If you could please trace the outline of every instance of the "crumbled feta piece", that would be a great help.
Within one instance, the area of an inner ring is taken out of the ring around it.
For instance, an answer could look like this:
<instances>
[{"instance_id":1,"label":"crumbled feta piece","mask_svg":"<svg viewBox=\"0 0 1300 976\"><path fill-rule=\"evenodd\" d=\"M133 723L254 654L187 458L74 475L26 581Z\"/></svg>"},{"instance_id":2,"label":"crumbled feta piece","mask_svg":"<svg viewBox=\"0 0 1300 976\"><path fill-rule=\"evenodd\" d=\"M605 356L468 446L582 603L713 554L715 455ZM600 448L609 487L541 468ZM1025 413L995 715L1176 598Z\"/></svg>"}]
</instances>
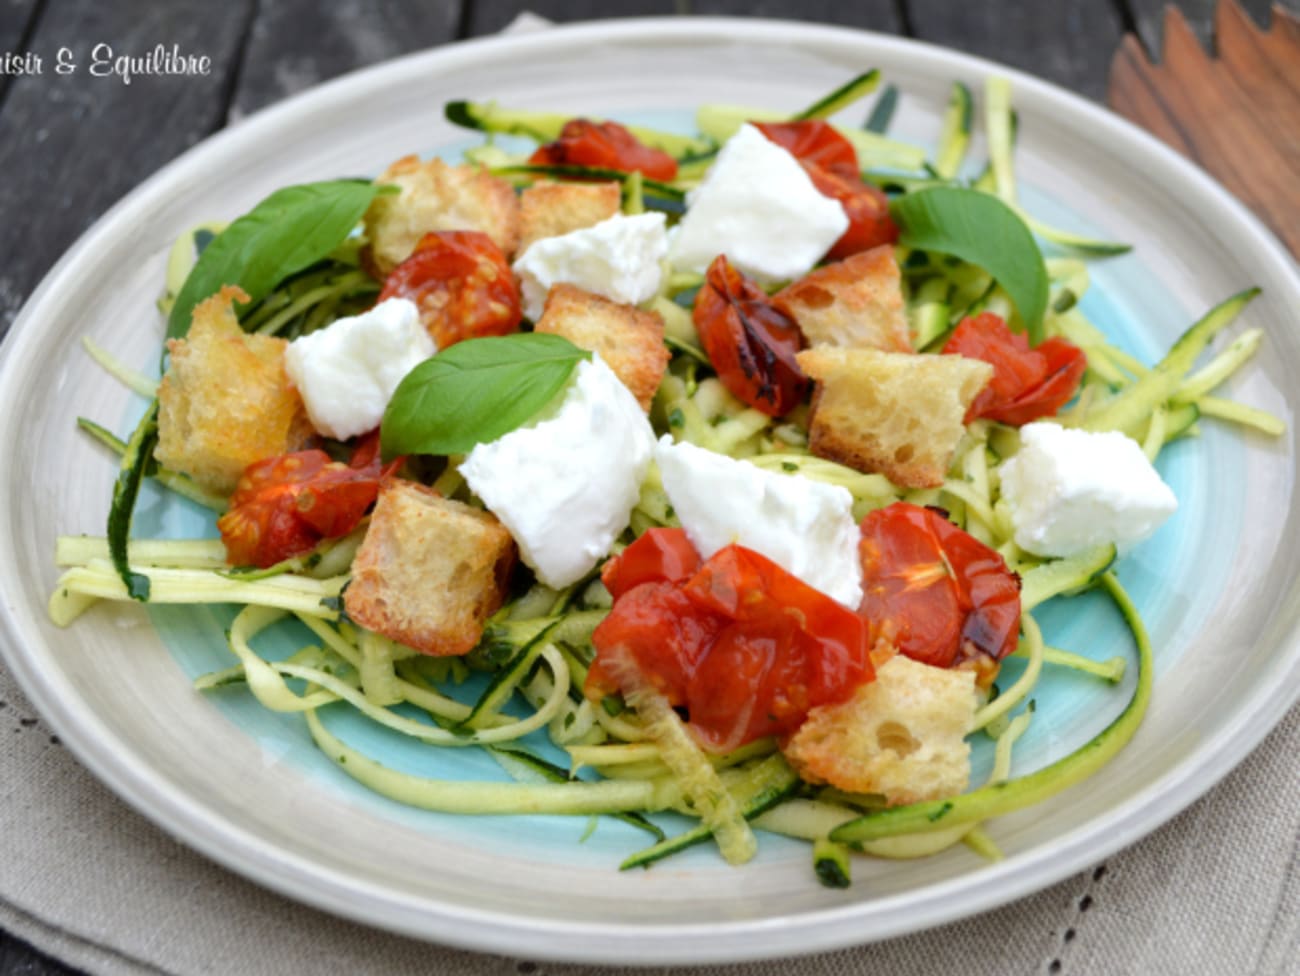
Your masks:
<instances>
[{"instance_id":1,"label":"crumbled feta piece","mask_svg":"<svg viewBox=\"0 0 1300 976\"><path fill-rule=\"evenodd\" d=\"M1177 500L1135 441L1118 432L1090 432L1037 421L1021 428L1021 450L1001 466L1001 491L1011 510L1015 542L1023 549L1036 555L1065 557L1102 544L1132 545L1150 536L1177 508Z\"/></svg>"},{"instance_id":2,"label":"crumbled feta piece","mask_svg":"<svg viewBox=\"0 0 1300 976\"><path fill-rule=\"evenodd\" d=\"M512 533L524 561L546 585L561 589L586 575L608 552L615 539L627 525L653 452L655 434L634 396L596 353L590 361L580 362L557 407L530 424L471 450L459 468L472 490Z\"/></svg>"},{"instance_id":3,"label":"crumbled feta piece","mask_svg":"<svg viewBox=\"0 0 1300 976\"><path fill-rule=\"evenodd\" d=\"M414 366L434 355L438 348L420 321L417 305L407 299L393 298L360 315L340 319L325 328L292 341L285 352L285 369L302 397L312 424L319 433L342 440L376 429L397 386Z\"/></svg>"},{"instance_id":4,"label":"crumbled feta piece","mask_svg":"<svg viewBox=\"0 0 1300 976\"><path fill-rule=\"evenodd\" d=\"M761 282L793 280L808 272L850 226L842 205L819 192L794 156L747 123L724 145L702 183L687 194L687 209L673 236L668 259L675 269L703 272L719 254L725 254L734 267Z\"/></svg>"},{"instance_id":5,"label":"crumbled feta piece","mask_svg":"<svg viewBox=\"0 0 1300 976\"><path fill-rule=\"evenodd\" d=\"M664 488L677 516L695 547L705 559L733 542L759 552L798 578L850 608L857 609L862 597L862 571L858 552L859 530L852 514L852 495L844 488L823 483L797 474L780 474L684 442L675 444L667 434L657 444L655 454Z\"/></svg>"},{"instance_id":6,"label":"crumbled feta piece","mask_svg":"<svg viewBox=\"0 0 1300 976\"><path fill-rule=\"evenodd\" d=\"M662 261L668 249L664 213L649 212L632 216L616 215L592 226L534 241L514 263L513 269L520 279L524 314L533 322L540 318L548 291L556 283L567 283L622 304L636 305L649 300L659 291L663 274Z\"/></svg>"}]
</instances>

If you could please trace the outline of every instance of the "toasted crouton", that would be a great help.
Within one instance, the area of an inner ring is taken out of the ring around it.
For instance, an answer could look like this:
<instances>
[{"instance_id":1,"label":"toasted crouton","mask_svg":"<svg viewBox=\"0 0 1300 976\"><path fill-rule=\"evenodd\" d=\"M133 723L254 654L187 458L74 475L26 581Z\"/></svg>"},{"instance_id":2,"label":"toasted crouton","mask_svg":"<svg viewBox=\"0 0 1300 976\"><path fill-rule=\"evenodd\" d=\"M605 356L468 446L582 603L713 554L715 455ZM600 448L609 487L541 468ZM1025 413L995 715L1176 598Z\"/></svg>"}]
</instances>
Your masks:
<instances>
[{"instance_id":1,"label":"toasted crouton","mask_svg":"<svg viewBox=\"0 0 1300 976\"><path fill-rule=\"evenodd\" d=\"M436 158L423 163L413 155L396 161L376 179L376 183L398 185L399 194L377 194L363 218L370 245L367 252L372 270L382 278L408 257L425 234L433 231L472 230L486 233L508 258L518 244L519 218L517 196L509 183L476 167L465 165L452 166Z\"/></svg>"},{"instance_id":2,"label":"toasted crouton","mask_svg":"<svg viewBox=\"0 0 1300 976\"><path fill-rule=\"evenodd\" d=\"M159 441L155 454L161 464L187 474L212 491L227 495L233 491L244 468L257 461L303 448L313 435L301 398L285 374L283 359L287 343L281 339L244 333L233 310L234 301L248 302L248 297L240 288L228 286L196 307L187 337L169 342L170 365L158 389L159 409Z\"/></svg>"},{"instance_id":3,"label":"toasted crouton","mask_svg":"<svg viewBox=\"0 0 1300 976\"><path fill-rule=\"evenodd\" d=\"M643 409L647 410L663 376L670 354L664 343L664 322L659 314L616 303L568 284L553 285L548 294L543 314L535 326L535 331L560 335L581 348L596 352L637 398Z\"/></svg>"},{"instance_id":4,"label":"toasted crouton","mask_svg":"<svg viewBox=\"0 0 1300 976\"><path fill-rule=\"evenodd\" d=\"M621 212L621 190L618 182L586 183L560 183L544 181L525 189L520 196L520 254L538 239L562 235L571 231L592 226Z\"/></svg>"},{"instance_id":5,"label":"toasted crouton","mask_svg":"<svg viewBox=\"0 0 1300 976\"><path fill-rule=\"evenodd\" d=\"M971 726L978 702L972 671L941 669L897 655L879 669L875 680L859 688L847 702L813 708L804 723L784 745L783 752L805 781L828 784L848 792L880 794L890 806L955 796L966 789L969 778L969 747L964 738Z\"/></svg>"},{"instance_id":6,"label":"toasted crouton","mask_svg":"<svg viewBox=\"0 0 1300 976\"><path fill-rule=\"evenodd\" d=\"M419 651L437 656L460 655L472 649L480 639L486 619L501 606L517 550L509 533L492 514L444 497L416 483L394 479L382 486L366 535L353 563L352 579L345 592L345 611L357 624Z\"/></svg>"},{"instance_id":7,"label":"toasted crouton","mask_svg":"<svg viewBox=\"0 0 1300 976\"><path fill-rule=\"evenodd\" d=\"M892 246L885 245L819 268L777 293L772 301L797 322L809 345L876 349L899 352L912 351L901 285L901 276Z\"/></svg>"},{"instance_id":8,"label":"toasted crouton","mask_svg":"<svg viewBox=\"0 0 1300 976\"><path fill-rule=\"evenodd\" d=\"M993 375L990 364L954 355L919 355L860 349L821 347L800 352L796 358L803 371L816 381L809 430L809 444L813 453L865 472L883 472L894 484L910 487L935 487L942 483L964 429L963 419L970 403Z\"/></svg>"}]
</instances>

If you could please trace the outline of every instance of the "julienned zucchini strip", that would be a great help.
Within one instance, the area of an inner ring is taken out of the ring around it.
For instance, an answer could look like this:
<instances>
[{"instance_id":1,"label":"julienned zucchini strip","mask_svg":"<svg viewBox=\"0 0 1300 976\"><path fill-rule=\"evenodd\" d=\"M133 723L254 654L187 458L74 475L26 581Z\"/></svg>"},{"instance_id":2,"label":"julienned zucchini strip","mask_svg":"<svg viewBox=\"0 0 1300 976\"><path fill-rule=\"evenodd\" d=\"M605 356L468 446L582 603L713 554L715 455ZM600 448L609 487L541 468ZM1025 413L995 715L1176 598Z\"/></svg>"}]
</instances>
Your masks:
<instances>
[{"instance_id":1,"label":"julienned zucchini strip","mask_svg":"<svg viewBox=\"0 0 1300 976\"><path fill-rule=\"evenodd\" d=\"M950 799L914 804L868 814L833 829L830 834L832 840L854 845L899 835L940 831L1010 813L1044 801L1095 774L1129 742L1143 720L1150 699L1153 673L1152 652L1147 631L1132 601L1114 575L1108 572L1100 580L1115 602L1132 633L1136 645L1138 668L1135 690L1127 706L1110 725L1081 748L1029 776L990 785Z\"/></svg>"},{"instance_id":2,"label":"julienned zucchini strip","mask_svg":"<svg viewBox=\"0 0 1300 976\"><path fill-rule=\"evenodd\" d=\"M150 600L150 581L148 576L133 571L129 564L127 549L134 509L139 490L158 438L158 401L154 400L141 419L125 446L120 463L118 477L115 483L107 523L107 536L110 559L130 598L143 602Z\"/></svg>"}]
</instances>

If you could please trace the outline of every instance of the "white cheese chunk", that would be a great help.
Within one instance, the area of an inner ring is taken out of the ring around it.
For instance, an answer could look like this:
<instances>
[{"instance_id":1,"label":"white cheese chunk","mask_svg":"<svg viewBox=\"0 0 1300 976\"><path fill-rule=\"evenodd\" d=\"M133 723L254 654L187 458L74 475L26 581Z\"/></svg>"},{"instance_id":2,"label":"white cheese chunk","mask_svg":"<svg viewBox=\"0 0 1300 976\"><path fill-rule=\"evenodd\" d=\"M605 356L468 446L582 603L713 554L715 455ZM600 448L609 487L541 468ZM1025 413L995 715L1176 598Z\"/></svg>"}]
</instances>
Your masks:
<instances>
[{"instance_id":1,"label":"white cheese chunk","mask_svg":"<svg viewBox=\"0 0 1300 976\"><path fill-rule=\"evenodd\" d=\"M696 549L706 558L733 542L760 553L799 579L848 607L857 609L862 597L862 571L858 552L859 530L852 514L852 495L842 487L825 484L797 474L780 474L684 442L675 444L667 434L656 445L655 455L664 487L677 516Z\"/></svg>"},{"instance_id":2,"label":"white cheese chunk","mask_svg":"<svg viewBox=\"0 0 1300 976\"><path fill-rule=\"evenodd\" d=\"M313 427L320 433L341 441L377 428L392 395L403 378L416 365L434 355L437 347L420 321L417 305L407 299L393 298L360 315L340 319L325 328L294 340L285 351L285 369L302 397Z\"/></svg>"},{"instance_id":3,"label":"white cheese chunk","mask_svg":"<svg viewBox=\"0 0 1300 976\"><path fill-rule=\"evenodd\" d=\"M702 183L687 195L687 211L675 231L668 258L675 269L702 273L719 254L725 254L732 266L763 283L796 279L809 271L848 228L849 221L840 203L820 193L794 155L767 139L753 125L745 124L723 147Z\"/></svg>"},{"instance_id":4,"label":"white cheese chunk","mask_svg":"<svg viewBox=\"0 0 1300 976\"><path fill-rule=\"evenodd\" d=\"M1042 556L1065 557L1102 544L1132 545L1150 536L1177 508L1176 498L1134 440L1118 432L1095 432L1066 428L1050 422L1035 422L1021 428L1021 449L1001 467L1001 491L1011 510L1015 542L1026 551Z\"/></svg>"},{"instance_id":5,"label":"white cheese chunk","mask_svg":"<svg viewBox=\"0 0 1300 976\"><path fill-rule=\"evenodd\" d=\"M655 296L660 289L663 273L662 261L668 249L664 213L649 212L632 216L616 215L597 224L558 236L543 238L532 243L515 262L512 268L520 280L524 315L535 322L540 318L549 288L558 283L566 283L622 304L637 305Z\"/></svg>"},{"instance_id":6,"label":"white cheese chunk","mask_svg":"<svg viewBox=\"0 0 1300 976\"><path fill-rule=\"evenodd\" d=\"M586 575L608 552L615 539L627 525L653 452L654 433L636 398L595 353L591 361L581 361L557 406L530 424L473 449L459 467L468 484L511 533L518 544L523 562L547 585L561 589Z\"/></svg>"}]
</instances>

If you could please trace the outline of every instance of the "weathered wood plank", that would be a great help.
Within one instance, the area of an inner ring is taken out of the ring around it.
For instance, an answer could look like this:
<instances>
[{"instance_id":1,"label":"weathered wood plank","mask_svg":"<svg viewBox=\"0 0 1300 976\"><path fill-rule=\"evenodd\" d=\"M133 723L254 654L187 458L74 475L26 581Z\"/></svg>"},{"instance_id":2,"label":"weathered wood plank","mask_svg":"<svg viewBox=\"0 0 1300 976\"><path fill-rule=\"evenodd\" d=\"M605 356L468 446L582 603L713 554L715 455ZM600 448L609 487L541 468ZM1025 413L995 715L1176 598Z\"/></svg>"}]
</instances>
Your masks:
<instances>
[{"instance_id":1,"label":"weathered wood plank","mask_svg":"<svg viewBox=\"0 0 1300 976\"><path fill-rule=\"evenodd\" d=\"M613 17L660 16L687 12L690 6L689 0L466 0L470 4L465 23L465 37L476 37L500 31L525 10L559 23L565 23Z\"/></svg>"},{"instance_id":2,"label":"weathered wood plank","mask_svg":"<svg viewBox=\"0 0 1300 976\"><path fill-rule=\"evenodd\" d=\"M1104 97L1109 59L1121 40L1124 25L1112 4L1095 0L1063 0L1051 3L1015 3L1004 0L998 2L954 3L950 0L908 0L909 20L916 37L1012 65L1100 101Z\"/></svg>"},{"instance_id":3,"label":"weathered wood plank","mask_svg":"<svg viewBox=\"0 0 1300 976\"><path fill-rule=\"evenodd\" d=\"M1120 0L1128 5L1138 35L1146 49L1158 59L1164 42L1164 11L1167 6L1178 6L1196 37L1208 49L1212 49L1217 0L1178 0L1177 4L1165 0ZM1240 0L1241 5L1258 25L1265 26L1270 23L1270 9L1274 3L1295 13L1300 13L1300 0Z\"/></svg>"},{"instance_id":4,"label":"weathered wood plank","mask_svg":"<svg viewBox=\"0 0 1300 976\"><path fill-rule=\"evenodd\" d=\"M215 4L202 0L177 0L162 5L146 0L63 0L49 3L28 43L48 60L43 75L14 78L0 112L0 208L6 219L6 233L0 237L0 332L6 329L23 300L50 266L94 219L147 175L224 123L227 79L238 63L242 29L251 0ZM99 44L110 45L114 55L146 56L160 44L211 59L210 74L185 76L136 75L128 86L120 76L92 76L93 48ZM52 69L59 47L70 48L78 69L61 76Z\"/></svg>"},{"instance_id":5,"label":"weathered wood plank","mask_svg":"<svg viewBox=\"0 0 1300 976\"><path fill-rule=\"evenodd\" d=\"M809 0L795 4L787 0L694 0L690 5L690 12L699 15L747 16L797 20L840 25L895 34L904 32L898 6L893 0L859 0L849 3L838 0Z\"/></svg>"},{"instance_id":6,"label":"weathered wood plank","mask_svg":"<svg viewBox=\"0 0 1300 976\"><path fill-rule=\"evenodd\" d=\"M258 5L231 109L232 120L301 90L351 70L455 39L461 15L461 0L414 3L404 0L340 0L328 4L313 0L263 0Z\"/></svg>"}]
</instances>

